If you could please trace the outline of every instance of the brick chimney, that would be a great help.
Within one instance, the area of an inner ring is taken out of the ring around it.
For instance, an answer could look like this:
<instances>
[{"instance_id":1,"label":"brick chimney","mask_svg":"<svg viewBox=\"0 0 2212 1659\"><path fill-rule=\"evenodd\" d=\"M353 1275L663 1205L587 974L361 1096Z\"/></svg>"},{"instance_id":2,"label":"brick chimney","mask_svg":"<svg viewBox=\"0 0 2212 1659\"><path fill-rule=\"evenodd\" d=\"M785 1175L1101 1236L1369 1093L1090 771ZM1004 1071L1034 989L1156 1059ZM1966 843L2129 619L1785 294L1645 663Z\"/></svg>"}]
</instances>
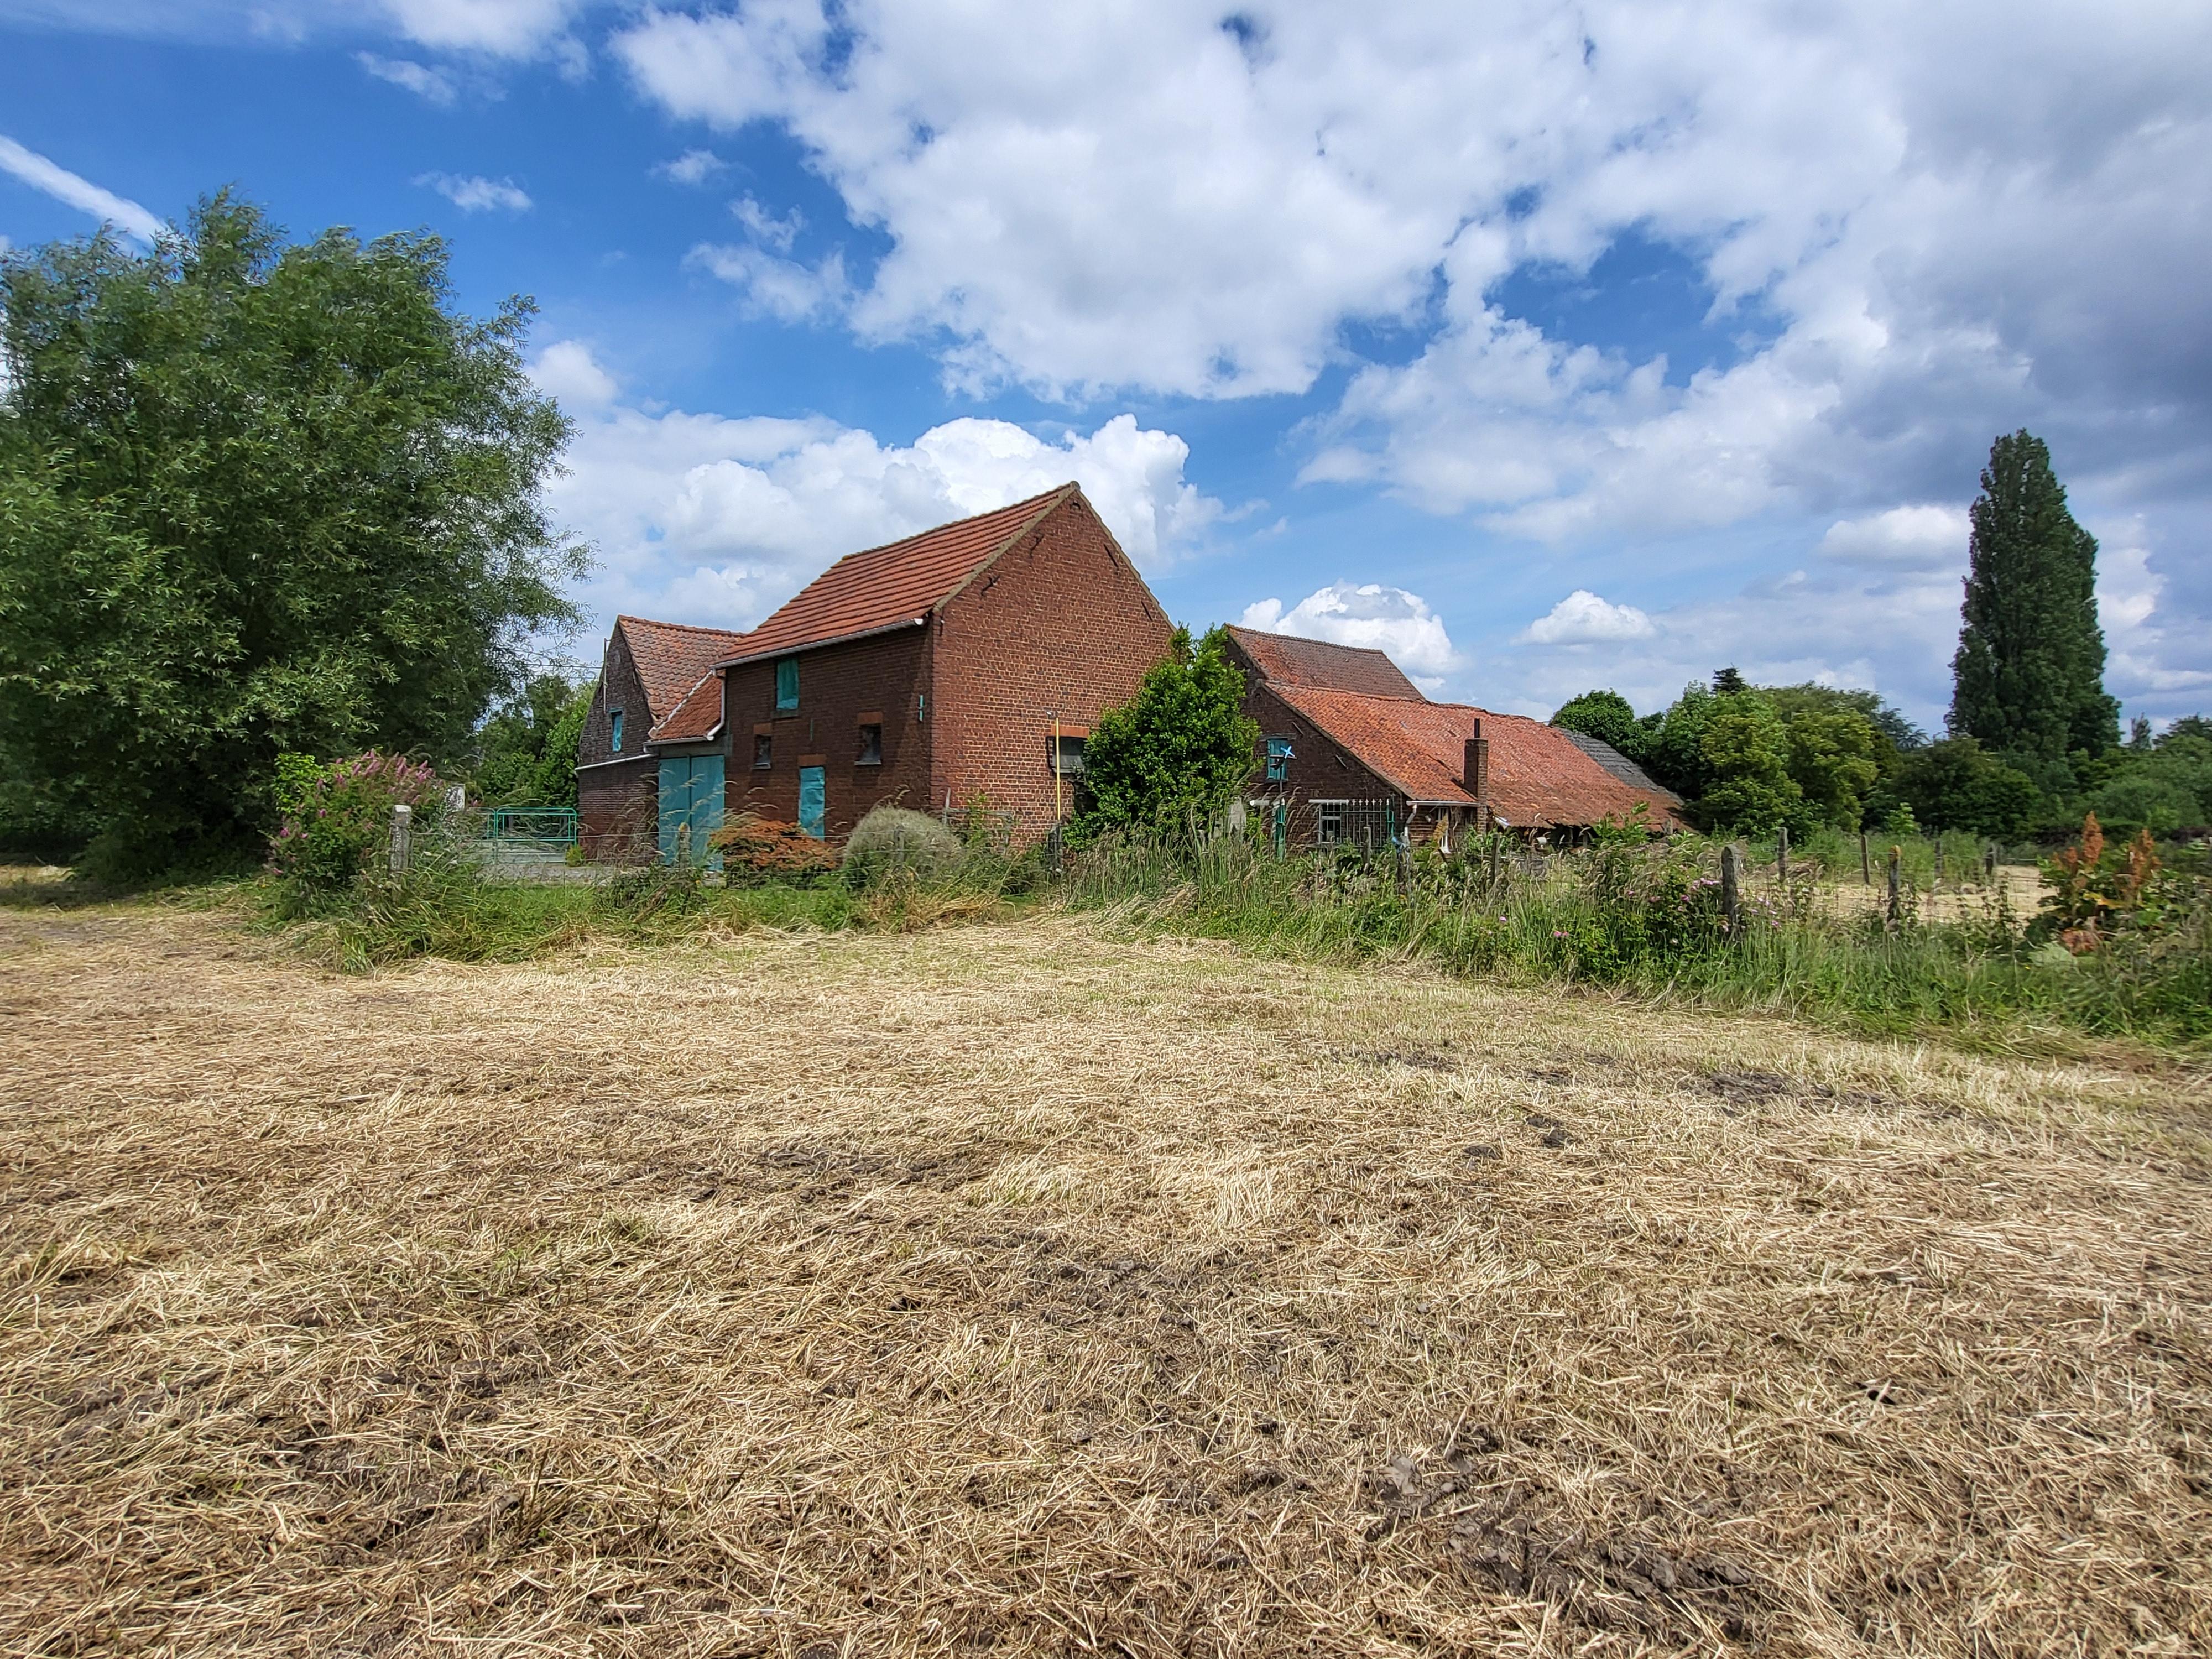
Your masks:
<instances>
[{"instance_id":1,"label":"brick chimney","mask_svg":"<svg viewBox=\"0 0 2212 1659\"><path fill-rule=\"evenodd\" d=\"M1481 732L1481 721L1474 721L1473 734L1464 743L1462 786L1477 802L1477 823L1486 823L1488 817L1489 744Z\"/></svg>"}]
</instances>

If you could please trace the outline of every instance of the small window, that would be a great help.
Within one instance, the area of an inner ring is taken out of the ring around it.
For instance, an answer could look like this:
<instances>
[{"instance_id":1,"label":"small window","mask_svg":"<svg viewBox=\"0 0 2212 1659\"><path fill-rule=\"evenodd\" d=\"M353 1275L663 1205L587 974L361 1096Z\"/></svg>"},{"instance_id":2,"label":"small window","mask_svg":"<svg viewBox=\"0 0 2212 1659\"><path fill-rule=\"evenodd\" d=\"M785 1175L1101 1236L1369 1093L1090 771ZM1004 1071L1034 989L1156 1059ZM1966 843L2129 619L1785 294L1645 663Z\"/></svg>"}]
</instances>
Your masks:
<instances>
[{"instance_id":1,"label":"small window","mask_svg":"<svg viewBox=\"0 0 2212 1659\"><path fill-rule=\"evenodd\" d=\"M756 734L753 740L753 752L752 765L755 769L769 769L772 764L772 737L766 734Z\"/></svg>"},{"instance_id":2,"label":"small window","mask_svg":"<svg viewBox=\"0 0 2212 1659\"><path fill-rule=\"evenodd\" d=\"M865 724L859 726L859 751L856 763L864 766L881 765L882 762L882 727L880 724Z\"/></svg>"},{"instance_id":3,"label":"small window","mask_svg":"<svg viewBox=\"0 0 2212 1659\"><path fill-rule=\"evenodd\" d=\"M797 658L787 658L778 661L775 665L776 683L775 710L780 713L794 712L799 706L799 665Z\"/></svg>"},{"instance_id":4,"label":"small window","mask_svg":"<svg viewBox=\"0 0 2212 1659\"><path fill-rule=\"evenodd\" d=\"M611 738L611 746L613 752L619 753L623 748L623 711L617 708L610 712Z\"/></svg>"},{"instance_id":5,"label":"small window","mask_svg":"<svg viewBox=\"0 0 2212 1659\"><path fill-rule=\"evenodd\" d=\"M1316 839L1320 844L1334 844L1341 838L1343 824L1343 811L1346 803L1340 801L1315 802L1317 814Z\"/></svg>"},{"instance_id":6,"label":"small window","mask_svg":"<svg viewBox=\"0 0 2212 1659\"><path fill-rule=\"evenodd\" d=\"M1286 737L1271 737L1266 739L1267 761L1266 779L1270 783L1286 782L1290 761L1295 758L1291 740Z\"/></svg>"},{"instance_id":7,"label":"small window","mask_svg":"<svg viewBox=\"0 0 2212 1659\"><path fill-rule=\"evenodd\" d=\"M1056 746L1053 757L1053 770L1060 775L1071 775L1082 773L1085 769L1085 752L1087 741L1085 737L1061 734L1054 740Z\"/></svg>"}]
</instances>

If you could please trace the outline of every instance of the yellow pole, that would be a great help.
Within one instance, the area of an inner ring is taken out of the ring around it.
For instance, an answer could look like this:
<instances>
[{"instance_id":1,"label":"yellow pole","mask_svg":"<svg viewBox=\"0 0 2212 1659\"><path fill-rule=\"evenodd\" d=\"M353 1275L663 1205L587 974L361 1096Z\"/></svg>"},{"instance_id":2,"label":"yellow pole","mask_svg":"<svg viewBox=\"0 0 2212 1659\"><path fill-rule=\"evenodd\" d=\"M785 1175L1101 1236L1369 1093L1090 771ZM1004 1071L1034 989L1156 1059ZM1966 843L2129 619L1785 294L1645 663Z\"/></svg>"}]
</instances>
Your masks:
<instances>
[{"instance_id":1,"label":"yellow pole","mask_svg":"<svg viewBox=\"0 0 2212 1659\"><path fill-rule=\"evenodd\" d=\"M1057 827L1063 820L1062 769L1059 726L1056 712L1052 714L1052 746L1051 761L1054 777L1055 794L1055 823Z\"/></svg>"}]
</instances>

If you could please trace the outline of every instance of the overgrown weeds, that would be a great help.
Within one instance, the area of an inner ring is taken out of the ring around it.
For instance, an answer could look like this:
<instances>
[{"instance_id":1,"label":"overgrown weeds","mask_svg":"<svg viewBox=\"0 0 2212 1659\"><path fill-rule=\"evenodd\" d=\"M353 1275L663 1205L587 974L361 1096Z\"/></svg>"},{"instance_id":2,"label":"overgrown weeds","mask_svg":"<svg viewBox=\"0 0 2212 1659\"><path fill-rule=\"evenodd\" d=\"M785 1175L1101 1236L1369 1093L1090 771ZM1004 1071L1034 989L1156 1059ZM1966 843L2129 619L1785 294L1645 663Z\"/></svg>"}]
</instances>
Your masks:
<instances>
[{"instance_id":1,"label":"overgrown weeds","mask_svg":"<svg viewBox=\"0 0 2212 1659\"><path fill-rule=\"evenodd\" d=\"M308 957L350 972L409 960L516 961L599 939L641 946L759 928L905 933L1009 918L1045 900L1130 931L1224 939L1263 953L1320 962L1426 963L1452 974L1530 984L1574 984L1650 1000L1783 1014L1876 1035L1945 1035L1974 1046L2048 1049L2111 1036L2191 1051L2212 1045L2212 907L2202 871L2163 871L2152 926L2108 917L2090 950L2054 915L2022 916L2003 880L1953 887L1942 921L1924 918L1918 884L1905 879L1894 919L1881 902L1850 903L1813 855L1744 884L1733 918L1723 908L1717 844L1687 836L1644 844L1614 839L1575 853L1534 855L1517 845L1474 843L1452 860L1352 849L1285 859L1243 837L1103 841L1048 874L1041 850L1015 851L1001 824L971 814L956 860L926 872L914 860L853 857L840 868L784 874L734 867L726 878L686 863L641 865L590 885L534 885L489 880L461 842L426 837L400 878L371 859L352 889L302 905L297 887L269 882L254 890L264 918L287 927Z\"/></svg>"},{"instance_id":2,"label":"overgrown weeds","mask_svg":"<svg viewBox=\"0 0 2212 1659\"><path fill-rule=\"evenodd\" d=\"M1364 856L1278 860L1240 839L1224 838L1183 848L1122 841L1089 850L1073 862L1062 890L1066 902L1134 928L1232 939L1247 947L1316 960L1428 961L1457 974L1598 987L1650 999L1778 1012L1884 1035L1948 1032L1978 1043L2047 1045L2073 1034L2124 1036L2172 1047L2212 1043L2212 913L2201 877L2169 889L2157 934L2117 934L2096 954L2076 957L2044 945L1999 883L1971 890L1960 921L1923 922L1909 883L1893 924L1879 907L1849 911L1823 902L1818 863L1801 860L1788 883L1746 889L1733 924L1721 909L1718 845L1686 837L1644 847L1607 846L1540 861L1478 846L1457 860Z\"/></svg>"}]
</instances>

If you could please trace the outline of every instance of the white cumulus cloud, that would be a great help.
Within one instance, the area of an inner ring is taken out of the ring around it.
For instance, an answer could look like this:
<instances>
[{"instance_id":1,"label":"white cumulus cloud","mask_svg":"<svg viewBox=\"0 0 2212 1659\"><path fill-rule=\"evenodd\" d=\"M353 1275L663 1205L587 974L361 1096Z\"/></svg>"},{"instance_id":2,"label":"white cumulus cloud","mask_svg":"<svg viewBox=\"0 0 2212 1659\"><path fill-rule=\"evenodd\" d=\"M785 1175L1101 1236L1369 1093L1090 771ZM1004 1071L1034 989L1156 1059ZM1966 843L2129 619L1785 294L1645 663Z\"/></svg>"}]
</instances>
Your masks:
<instances>
[{"instance_id":1,"label":"white cumulus cloud","mask_svg":"<svg viewBox=\"0 0 2212 1659\"><path fill-rule=\"evenodd\" d=\"M556 342L545 348L530 366L531 377L540 389L570 408L596 408L612 402L619 390L617 381L597 361L585 343L571 339Z\"/></svg>"},{"instance_id":2,"label":"white cumulus cloud","mask_svg":"<svg viewBox=\"0 0 2212 1659\"><path fill-rule=\"evenodd\" d=\"M1853 563L1905 568L1965 568L1972 529L1966 511L1959 506L1910 505L1893 507L1874 515L1834 522L1823 536L1819 550L1826 556Z\"/></svg>"},{"instance_id":3,"label":"white cumulus cloud","mask_svg":"<svg viewBox=\"0 0 2212 1659\"><path fill-rule=\"evenodd\" d=\"M750 245L701 243L691 250L688 261L743 291L749 313L789 323L800 323L837 315L849 302L851 295L842 254L836 252L812 265Z\"/></svg>"},{"instance_id":4,"label":"white cumulus cloud","mask_svg":"<svg viewBox=\"0 0 2212 1659\"><path fill-rule=\"evenodd\" d=\"M1264 599L1247 607L1239 620L1244 627L1383 651L1425 689L1434 691L1460 663L1443 623L1420 596L1395 586L1342 580L1306 596L1286 611L1279 599Z\"/></svg>"},{"instance_id":5,"label":"white cumulus cloud","mask_svg":"<svg viewBox=\"0 0 2212 1659\"><path fill-rule=\"evenodd\" d=\"M413 182L433 188L465 213L497 210L513 212L526 211L533 206L532 198L510 179L495 180L482 176L433 173L419 175Z\"/></svg>"},{"instance_id":6,"label":"white cumulus cloud","mask_svg":"<svg viewBox=\"0 0 2212 1659\"><path fill-rule=\"evenodd\" d=\"M1522 638L1533 643L1555 645L1613 641L1649 637L1654 630L1649 614L1632 605L1611 603L1586 589L1577 589L1557 603L1547 614L1530 623Z\"/></svg>"},{"instance_id":7,"label":"white cumulus cloud","mask_svg":"<svg viewBox=\"0 0 2212 1659\"><path fill-rule=\"evenodd\" d=\"M561 396L580 423L565 476L552 483L549 498L565 522L599 547L602 569L584 598L605 617L620 610L723 626L750 626L837 556L1077 481L1135 562L1154 571L1198 547L1224 508L1184 478L1188 447L1182 438L1119 415L1093 430L1044 438L1006 422L968 418L942 423L903 447L824 419L736 418L673 410L654 413L607 398L615 383L580 342L550 346L532 367L540 385Z\"/></svg>"},{"instance_id":8,"label":"white cumulus cloud","mask_svg":"<svg viewBox=\"0 0 2212 1659\"><path fill-rule=\"evenodd\" d=\"M385 8L403 34L423 46L507 58L529 58L560 40L580 6L579 0L385 0Z\"/></svg>"}]
</instances>

